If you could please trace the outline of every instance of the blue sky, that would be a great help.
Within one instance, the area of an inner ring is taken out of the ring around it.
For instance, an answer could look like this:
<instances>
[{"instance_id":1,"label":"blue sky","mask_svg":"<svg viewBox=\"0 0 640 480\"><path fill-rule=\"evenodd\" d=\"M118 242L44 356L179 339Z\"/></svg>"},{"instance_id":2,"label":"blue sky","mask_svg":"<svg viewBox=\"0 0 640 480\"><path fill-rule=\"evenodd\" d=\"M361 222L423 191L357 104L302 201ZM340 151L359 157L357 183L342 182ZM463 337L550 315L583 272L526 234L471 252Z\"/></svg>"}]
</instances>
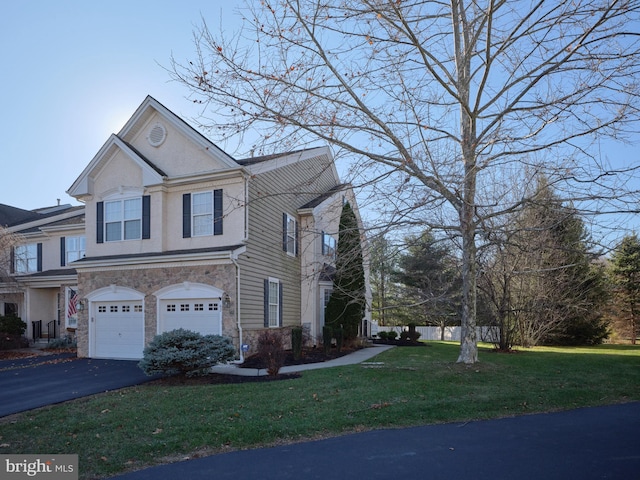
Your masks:
<instances>
[{"instance_id":1,"label":"blue sky","mask_svg":"<svg viewBox=\"0 0 640 480\"><path fill-rule=\"evenodd\" d=\"M14 0L4 3L0 20L0 44L2 48L2 74L0 78L0 162L1 168L0 203L27 209L53 205L57 202L77 204L65 192L112 133L117 133L147 95L151 95L171 110L188 121L198 115L199 109L185 98L188 93L185 87L171 80L164 67L169 67L172 54L178 61L194 57L193 32L203 16L212 30L223 24L227 35L237 31L243 22L237 12L242 0L112 0L105 2L82 0ZM636 148L604 147L603 155L614 160L624 159L633 164L640 162L640 154ZM617 232L636 223L637 216L614 217L612 228ZM218 145L233 154L232 145Z\"/></svg>"},{"instance_id":2,"label":"blue sky","mask_svg":"<svg viewBox=\"0 0 640 480\"><path fill-rule=\"evenodd\" d=\"M57 202L77 204L65 192L112 133L116 134L148 94L185 119L196 117L199 111L185 99L186 88L171 81L166 71L172 54L178 59L192 58L194 50L192 32L203 16L211 27L220 25L221 18L230 31L239 28L242 19L235 13L236 2L221 0L113 0L106 2L58 0L13 1L4 3L0 17L0 44L2 48L2 73L0 77L0 159L1 169L0 203L27 209L53 205Z\"/></svg>"}]
</instances>

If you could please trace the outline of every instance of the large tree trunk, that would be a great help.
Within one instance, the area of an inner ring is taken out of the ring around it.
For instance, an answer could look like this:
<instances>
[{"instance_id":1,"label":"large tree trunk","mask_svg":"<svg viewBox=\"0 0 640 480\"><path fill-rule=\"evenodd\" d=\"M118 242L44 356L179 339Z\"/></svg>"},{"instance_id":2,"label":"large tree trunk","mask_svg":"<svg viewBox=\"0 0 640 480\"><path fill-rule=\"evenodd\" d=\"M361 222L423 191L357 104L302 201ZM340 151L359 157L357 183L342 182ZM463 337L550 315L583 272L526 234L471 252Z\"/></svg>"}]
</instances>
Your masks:
<instances>
[{"instance_id":1,"label":"large tree trunk","mask_svg":"<svg viewBox=\"0 0 640 480\"><path fill-rule=\"evenodd\" d=\"M477 177L476 158L476 123L469 99L470 98L471 60L468 48L471 43L469 27L466 23L465 7L458 1L453 1L453 24L457 73L457 90L459 94L460 112L461 151L464 170L462 201L458 209L460 220L460 231L462 239L462 284L461 345L458 363L472 364L478 361L476 325L476 300L477 296L476 283L477 266L476 261L476 183Z\"/></svg>"},{"instance_id":2,"label":"large tree trunk","mask_svg":"<svg viewBox=\"0 0 640 480\"><path fill-rule=\"evenodd\" d=\"M461 219L463 247L462 284L463 296L461 318L461 344L460 353L457 361L460 363L471 364L478 361L476 321L476 275L477 271L476 260L475 225L473 214L473 205L464 204L462 211Z\"/></svg>"}]
</instances>

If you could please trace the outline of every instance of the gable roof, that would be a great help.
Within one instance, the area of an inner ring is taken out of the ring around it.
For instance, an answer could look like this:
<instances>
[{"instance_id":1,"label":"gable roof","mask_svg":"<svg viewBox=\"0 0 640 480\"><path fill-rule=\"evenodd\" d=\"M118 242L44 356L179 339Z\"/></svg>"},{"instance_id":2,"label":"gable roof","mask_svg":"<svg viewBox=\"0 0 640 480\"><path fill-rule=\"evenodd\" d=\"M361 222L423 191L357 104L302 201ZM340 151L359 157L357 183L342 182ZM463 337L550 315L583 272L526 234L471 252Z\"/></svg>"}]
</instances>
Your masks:
<instances>
[{"instance_id":1,"label":"gable roof","mask_svg":"<svg viewBox=\"0 0 640 480\"><path fill-rule=\"evenodd\" d=\"M73 206L69 204L61 205L54 207L47 207L31 210L26 210L4 204L0 204L0 226L5 227L13 227L38 221L40 224L46 219L71 212L77 209L83 209L83 206Z\"/></svg>"},{"instance_id":2,"label":"gable roof","mask_svg":"<svg viewBox=\"0 0 640 480\"><path fill-rule=\"evenodd\" d=\"M200 146L212 156L215 160L219 161L229 168L239 167L234 158L229 155L196 130L185 121L167 108L151 96L147 96L145 99L117 135L126 142L131 142L140 129L155 112L159 114L168 122L192 141Z\"/></svg>"},{"instance_id":3,"label":"gable roof","mask_svg":"<svg viewBox=\"0 0 640 480\"><path fill-rule=\"evenodd\" d=\"M340 184L335 186L326 192L315 198L304 205L299 209L312 209L316 207L326 200L331 197L335 194L341 191L351 187L351 184L347 183L343 183L345 184Z\"/></svg>"},{"instance_id":4,"label":"gable roof","mask_svg":"<svg viewBox=\"0 0 640 480\"><path fill-rule=\"evenodd\" d=\"M162 183L164 177L163 172L116 135L112 134L99 151L67 191L69 195L76 197L84 195L89 195L93 193L93 180L92 176L93 172L100 169L106 165L114 153L118 150L122 151L125 155L140 167L142 172L144 186Z\"/></svg>"},{"instance_id":5,"label":"gable roof","mask_svg":"<svg viewBox=\"0 0 640 480\"><path fill-rule=\"evenodd\" d=\"M42 216L36 212L22 209L3 204L0 204L0 226L6 227L36 219Z\"/></svg>"},{"instance_id":6,"label":"gable roof","mask_svg":"<svg viewBox=\"0 0 640 480\"><path fill-rule=\"evenodd\" d=\"M222 165L223 170L239 169L242 167L236 161L179 117L165 107L151 96L147 96L117 135L113 133L66 192L73 197L93 194L93 173L105 166L115 152L119 150L140 167L143 175L143 185L147 186L160 184L170 177L167 173L133 146L133 142L136 137L154 115L158 115L192 143L196 145L217 165Z\"/></svg>"},{"instance_id":7,"label":"gable roof","mask_svg":"<svg viewBox=\"0 0 640 480\"><path fill-rule=\"evenodd\" d=\"M331 150L327 146L323 146L293 151L279 154L266 155L259 157L252 157L242 160L238 160L237 163L243 166L252 174L260 174L300 162L323 156L327 159L331 159L330 167L336 180L339 178L335 164L332 160Z\"/></svg>"},{"instance_id":8,"label":"gable roof","mask_svg":"<svg viewBox=\"0 0 640 480\"><path fill-rule=\"evenodd\" d=\"M244 166L248 166L253 165L275 159L287 156L288 155L298 154L312 149L300 149L289 152L283 153L279 153L264 155L260 156L250 157L243 159L236 160L237 163Z\"/></svg>"}]
</instances>

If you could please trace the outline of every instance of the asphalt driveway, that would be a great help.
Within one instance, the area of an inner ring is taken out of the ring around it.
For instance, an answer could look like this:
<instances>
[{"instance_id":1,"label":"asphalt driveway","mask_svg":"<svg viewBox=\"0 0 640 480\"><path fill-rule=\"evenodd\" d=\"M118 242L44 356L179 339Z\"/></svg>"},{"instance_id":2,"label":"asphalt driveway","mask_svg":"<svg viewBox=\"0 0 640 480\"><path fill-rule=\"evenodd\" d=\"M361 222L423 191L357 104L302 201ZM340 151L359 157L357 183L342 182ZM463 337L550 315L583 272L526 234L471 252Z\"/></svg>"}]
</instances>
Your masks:
<instances>
[{"instance_id":1,"label":"asphalt driveway","mask_svg":"<svg viewBox=\"0 0 640 480\"><path fill-rule=\"evenodd\" d=\"M493 420L435 425L402 429L379 430L316 441L261 449L239 451L154 467L114 477L120 480L170 480L181 477L191 480L229 479L294 480L302 478L323 480L364 479L390 479L442 480L461 479L488 480L516 479L521 480L567 480L640 479L640 445L637 440L640 429L640 402L544 414L529 415Z\"/></svg>"},{"instance_id":2,"label":"asphalt driveway","mask_svg":"<svg viewBox=\"0 0 640 480\"><path fill-rule=\"evenodd\" d=\"M0 417L103 392L122 388L146 382L150 380L137 365L138 361L87 359L79 359L70 354L40 356L26 359L0 361Z\"/></svg>"}]
</instances>

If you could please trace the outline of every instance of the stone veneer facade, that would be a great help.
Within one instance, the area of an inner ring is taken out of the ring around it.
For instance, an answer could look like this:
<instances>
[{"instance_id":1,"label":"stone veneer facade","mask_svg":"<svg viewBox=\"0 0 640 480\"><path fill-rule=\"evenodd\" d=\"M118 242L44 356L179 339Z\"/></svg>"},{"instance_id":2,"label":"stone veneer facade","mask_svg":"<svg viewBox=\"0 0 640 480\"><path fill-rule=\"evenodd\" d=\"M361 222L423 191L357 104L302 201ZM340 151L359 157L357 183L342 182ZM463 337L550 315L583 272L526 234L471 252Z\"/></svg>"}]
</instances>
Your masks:
<instances>
[{"instance_id":1,"label":"stone veneer facade","mask_svg":"<svg viewBox=\"0 0 640 480\"><path fill-rule=\"evenodd\" d=\"M144 294L145 345L149 343L158 332L157 301L154 293L162 288L187 282L207 284L222 290L228 294L230 301L229 307L222 306L222 334L232 339L235 345L239 348L239 334L237 326L236 309L237 288L236 275L236 267L232 264L219 264L215 265L203 265L165 266L138 268L129 268L125 267L94 271L78 272L78 287L81 299L94 291L112 285L129 288ZM79 357L87 357L89 353L89 334L88 325L89 311L85 310L78 313L77 345Z\"/></svg>"}]
</instances>

